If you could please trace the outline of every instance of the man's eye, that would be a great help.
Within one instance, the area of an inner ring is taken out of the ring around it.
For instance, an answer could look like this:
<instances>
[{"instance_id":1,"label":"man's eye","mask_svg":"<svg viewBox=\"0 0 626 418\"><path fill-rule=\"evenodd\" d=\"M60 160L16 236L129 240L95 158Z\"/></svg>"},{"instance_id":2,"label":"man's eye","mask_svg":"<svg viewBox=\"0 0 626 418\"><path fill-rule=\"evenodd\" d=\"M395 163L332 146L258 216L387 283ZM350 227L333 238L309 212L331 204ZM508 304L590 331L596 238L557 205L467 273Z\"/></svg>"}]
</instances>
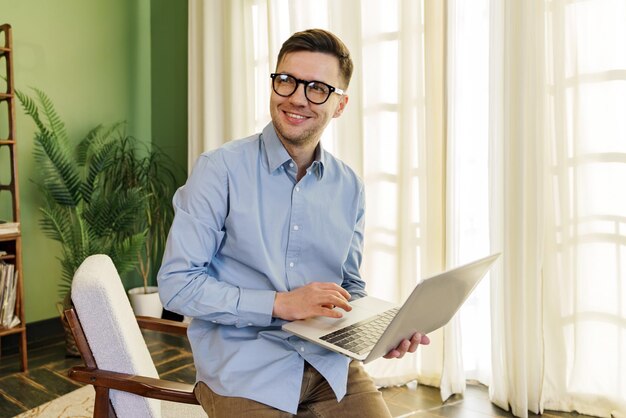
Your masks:
<instances>
[{"instance_id":1,"label":"man's eye","mask_svg":"<svg viewBox=\"0 0 626 418\"><path fill-rule=\"evenodd\" d=\"M327 88L325 85L318 83L312 83L310 84L309 85L309 89L317 93L326 93L328 89Z\"/></svg>"}]
</instances>

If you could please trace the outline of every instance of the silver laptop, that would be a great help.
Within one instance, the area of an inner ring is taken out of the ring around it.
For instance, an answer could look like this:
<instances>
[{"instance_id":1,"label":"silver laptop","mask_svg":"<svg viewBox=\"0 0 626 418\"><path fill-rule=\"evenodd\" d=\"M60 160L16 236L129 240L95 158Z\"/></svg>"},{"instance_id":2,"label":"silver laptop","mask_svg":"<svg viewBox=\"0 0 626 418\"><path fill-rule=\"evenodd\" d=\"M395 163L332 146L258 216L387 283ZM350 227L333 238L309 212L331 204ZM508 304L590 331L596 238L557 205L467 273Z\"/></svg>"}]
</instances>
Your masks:
<instances>
[{"instance_id":1,"label":"silver laptop","mask_svg":"<svg viewBox=\"0 0 626 418\"><path fill-rule=\"evenodd\" d=\"M366 363L384 355L394 348L404 339L409 338L416 332L427 334L447 324L471 293L500 254L494 254L487 257L441 273L424 280L418 284L402 306L369 296L358 299L350 303L353 309L349 312L342 312L344 317L339 319L324 317L319 317L290 322L283 325L281 329L337 352Z\"/></svg>"}]
</instances>

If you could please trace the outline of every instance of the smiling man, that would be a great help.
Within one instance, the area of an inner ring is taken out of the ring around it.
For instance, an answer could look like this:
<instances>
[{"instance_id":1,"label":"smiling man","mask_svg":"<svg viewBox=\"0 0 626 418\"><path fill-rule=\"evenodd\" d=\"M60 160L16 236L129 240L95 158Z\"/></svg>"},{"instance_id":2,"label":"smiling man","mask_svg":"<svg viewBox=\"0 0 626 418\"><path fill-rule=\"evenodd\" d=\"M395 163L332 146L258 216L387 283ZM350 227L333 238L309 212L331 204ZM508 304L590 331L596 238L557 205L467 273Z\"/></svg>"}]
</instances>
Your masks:
<instances>
[{"instance_id":1,"label":"smiling man","mask_svg":"<svg viewBox=\"0 0 626 418\"><path fill-rule=\"evenodd\" d=\"M284 332L280 327L286 321L321 316L340 318L343 311L351 310L350 301L365 295L365 284L359 273L363 247L364 193L362 182L349 167L323 149L319 139L332 118L340 117L348 102L347 91L353 69L349 52L341 40L327 31L315 29L296 33L284 43L278 56L276 72L271 74L270 124L259 134L235 141L200 156L185 186L178 190L173 201L176 212L158 279L161 298L167 309L193 318L188 331L197 371L196 396L210 417L288 417L294 415L312 417L390 417L389 412L380 394L360 363ZM426 336L415 335L390 352L386 358L400 357L429 342Z\"/></svg>"}]
</instances>

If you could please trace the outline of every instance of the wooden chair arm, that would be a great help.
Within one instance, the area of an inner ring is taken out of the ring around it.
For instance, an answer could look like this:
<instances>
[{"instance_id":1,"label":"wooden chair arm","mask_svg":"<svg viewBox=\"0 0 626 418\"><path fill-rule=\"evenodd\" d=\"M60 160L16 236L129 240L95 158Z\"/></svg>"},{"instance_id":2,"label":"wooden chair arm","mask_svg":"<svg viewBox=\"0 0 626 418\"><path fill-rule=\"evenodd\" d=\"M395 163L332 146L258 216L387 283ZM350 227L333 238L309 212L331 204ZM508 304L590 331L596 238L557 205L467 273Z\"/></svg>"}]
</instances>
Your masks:
<instances>
[{"instance_id":1,"label":"wooden chair arm","mask_svg":"<svg viewBox=\"0 0 626 418\"><path fill-rule=\"evenodd\" d=\"M98 387L102 387L131 393L146 397L163 400L191 404L199 404L193 392L194 385L177 382L147 377L109 371L86 367L78 366L70 369L68 373L69 377L73 380Z\"/></svg>"},{"instance_id":2,"label":"wooden chair arm","mask_svg":"<svg viewBox=\"0 0 626 418\"><path fill-rule=\"evenodd\" d=\"M176 321L144 316L135 316L140 328L155 331L163 332L173 334L186 336L188 324L186 323Z\"/></svg>"}]
</instances>

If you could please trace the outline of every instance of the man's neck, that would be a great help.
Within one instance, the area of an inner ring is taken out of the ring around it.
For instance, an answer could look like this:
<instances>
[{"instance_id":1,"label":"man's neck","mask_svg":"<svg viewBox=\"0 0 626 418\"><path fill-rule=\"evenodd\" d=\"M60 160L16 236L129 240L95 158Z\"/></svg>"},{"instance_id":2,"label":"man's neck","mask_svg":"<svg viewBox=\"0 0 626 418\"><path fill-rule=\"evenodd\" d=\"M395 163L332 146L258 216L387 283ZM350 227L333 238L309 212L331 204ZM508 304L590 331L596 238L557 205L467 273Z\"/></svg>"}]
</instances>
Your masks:
<instances>
[{"instance_id":1,"label":"man's neck","mask_svg":"<svg viewBox=\"0 0 626 418\"><path fill-rule=\"evenodd\" d=\"M295 162L298 168L297 177L298 182L306 173L306 171L314 161L316 148L319 142L319 141L314 142L300 146L293 146L295 145L282 142L286 150L291 157Z\"/></svg>"}]
</instances>

